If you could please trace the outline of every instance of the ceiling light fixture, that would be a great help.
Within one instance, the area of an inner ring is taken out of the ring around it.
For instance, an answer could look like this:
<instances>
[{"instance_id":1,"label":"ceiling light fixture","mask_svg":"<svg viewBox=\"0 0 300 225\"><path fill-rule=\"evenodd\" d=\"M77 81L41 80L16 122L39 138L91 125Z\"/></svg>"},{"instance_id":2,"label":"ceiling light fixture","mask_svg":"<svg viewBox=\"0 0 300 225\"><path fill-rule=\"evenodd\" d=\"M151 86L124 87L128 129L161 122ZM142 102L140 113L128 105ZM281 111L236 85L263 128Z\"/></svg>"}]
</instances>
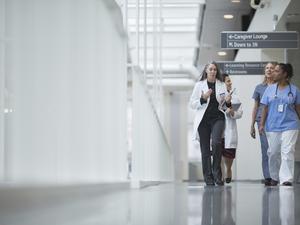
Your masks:
<instances>
[{"instance_id":1,"label":"ceiling light fixture","mask_svg":"<svg viewBox=\"0 0 300 225\"><path fill-rule=\"evenodd\" d=\"M289 18L299 16L299 13L290 13L286 16Z\"/></svg>"},{"instance_id":2,"label":"ceiling light fixture","mask_svg":"<svg viewBox=\"0 0 300 225\"><path fill-rule=\"evenodd\" d=\"M240 0L231 0L232 3L240 3Z\"/></svg>"},{"instance_id":3,"label":"ceiling light fixture","mask_svg":"<svg viewBox=\"0 0 300 225\"><path fill-rule=\"evenodd\" d=\"M219 51L218 54L220 56L226 56L227 54L227 53L223 51Z\"/></svg>"},{"instance_id":4,"label":"ceiling light fixture","mask_svg":"<svg viewBox=\"0 0 300 225\"><path fill-rule=\"evenodd\" d=\"M233 19L235 17L231 14L225 14L224 17L224 19Z\"/></svg>"}]
</instances>

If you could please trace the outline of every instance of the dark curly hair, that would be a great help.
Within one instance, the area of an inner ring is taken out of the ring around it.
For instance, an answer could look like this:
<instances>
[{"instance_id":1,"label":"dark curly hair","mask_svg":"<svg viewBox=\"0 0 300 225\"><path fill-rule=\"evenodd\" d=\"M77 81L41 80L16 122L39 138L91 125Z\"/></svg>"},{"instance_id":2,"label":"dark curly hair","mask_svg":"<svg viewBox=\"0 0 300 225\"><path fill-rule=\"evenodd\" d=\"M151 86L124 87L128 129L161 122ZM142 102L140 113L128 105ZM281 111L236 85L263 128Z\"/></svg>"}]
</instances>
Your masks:
<instances>
[{"instance_id":1,"label":"dark curly hair","mask_svg":"<svg viewBox=\"0 0 300 225\"><path fill-rule=\"evenodd\" d=\"M287 63L288 64L280 63L278 65L281 69L282 71L287 73L287 79L290 80L292 78L293 74L293 68L291 64Z\"/></svg>"}]
</instances>

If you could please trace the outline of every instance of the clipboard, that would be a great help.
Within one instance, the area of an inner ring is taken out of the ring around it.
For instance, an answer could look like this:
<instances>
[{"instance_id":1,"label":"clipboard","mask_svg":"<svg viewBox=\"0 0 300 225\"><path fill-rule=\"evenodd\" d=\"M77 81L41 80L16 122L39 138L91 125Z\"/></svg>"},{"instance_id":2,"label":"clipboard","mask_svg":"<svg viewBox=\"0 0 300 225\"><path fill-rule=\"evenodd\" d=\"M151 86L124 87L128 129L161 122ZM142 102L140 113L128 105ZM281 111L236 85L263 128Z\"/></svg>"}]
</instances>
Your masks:
<instances>
[{"instance_id":1,"label":"clipboard","mask_svg":"<svg viewBox=\"0 0 300 225\"><path fill-rule=\"evenodd\" d=\"M232 103L231 106L234 111L236 111L240 108L241 104L242 103Z\"/></svg>"}]
</instances>

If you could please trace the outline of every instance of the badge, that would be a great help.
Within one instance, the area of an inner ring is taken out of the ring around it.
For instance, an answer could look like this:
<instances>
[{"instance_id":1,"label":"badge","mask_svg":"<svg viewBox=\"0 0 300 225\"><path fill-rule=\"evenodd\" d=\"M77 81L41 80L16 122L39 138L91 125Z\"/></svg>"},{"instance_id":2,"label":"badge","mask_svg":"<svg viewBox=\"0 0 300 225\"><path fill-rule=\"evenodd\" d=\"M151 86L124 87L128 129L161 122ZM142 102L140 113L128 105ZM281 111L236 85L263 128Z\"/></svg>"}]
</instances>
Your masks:
<instances>
[{"instance_id":1,"label":"badge","mask_svg":"<svg viewBox=\"0 0 300 225\"><path fill-rule=\"evenodd\" d=\"M284 105L283 104L279 104L278 107L278 112L283 112L284 110Z\"/></svg>"}]
</instances>

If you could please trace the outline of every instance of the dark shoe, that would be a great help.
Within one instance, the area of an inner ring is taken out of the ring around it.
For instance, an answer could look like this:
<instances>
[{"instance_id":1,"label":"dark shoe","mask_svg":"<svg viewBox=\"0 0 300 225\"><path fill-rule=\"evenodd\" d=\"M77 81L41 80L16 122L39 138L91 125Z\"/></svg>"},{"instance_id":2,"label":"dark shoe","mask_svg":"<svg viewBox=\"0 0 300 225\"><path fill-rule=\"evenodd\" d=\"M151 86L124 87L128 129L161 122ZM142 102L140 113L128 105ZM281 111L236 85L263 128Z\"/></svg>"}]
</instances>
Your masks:
<instances>
[{"instance_id":1,"label":"dark shoe","mask_svg":"<svg viewBox=\"0 0 300 225\"><path fill-rule=\"evenodd\" d=\"M265 186L271 186L271 183L272 179L270 178L266 178L264 181Z\"/></svg>"},{"instance_id":2,"label":"dark shoe","mask_svg":"<svg viewBox=\"0 0 300 225\"><path fill-rule=\"evenodd\" d=\"M217 182L216 180L216 185L219 186L224 186L224 182L222 180L218 180Z\"/></svg>"},{"instance_id":3,"label":"dark shoe","mask_svg":"<svg viewBox=\"0 0 300 225\"><path fill-rule=\"evenodd\" d=\"M277 186L278 185L278 181L271 179L272 180L265 181L265 186Z\"/></svg>"},{"instance_id":4,"label":"dark shoe","mask_svg":"<svg viewBox=\"0 0 300 225\"><path fill-rule=\"evenodd\" d=\"M216 184L212 181L207 181L206 184L208 186L214 186Z\"/></svg>"},{"instance_id":5,"label":"dark shoe","mask_svg":"<svg viewBox=\"0 0 300 225\"><path fill-rule=\"evenodd\" d=\"M231 183L232 179L233 178L225 178L225 182L227 183Z\"/></svg>"},{"instance_id":6,"label":"dark shoe","mask_svg":"<svg viewBox=\"0 0 300 225\"><path fill-rule=\"evenodd\" d=\"M271 179L269 187L270 186L277 186L278 185L278 181Z\"/></svg>"},{"instance_id":7,"label":"dark shoe","mask_svg":"<svg viewBox=\"0 0 300 225\"><path fill-rule=\"evenodd\" d=\"M292 183L290 182L283 182L282 185L285 186L292 186Z\"/></svg>"},{"instance_id":8,"label":"dark shoe","mask_svg":"<svg viewBox=\"0 0 300 225\"><path fill-rule=\"evenodd\" d=\"M214 180L212 175L210 175L206 177L205 176L204 180L207 186L214 186L215 184Z\"/></svg>"}]
</instances>

